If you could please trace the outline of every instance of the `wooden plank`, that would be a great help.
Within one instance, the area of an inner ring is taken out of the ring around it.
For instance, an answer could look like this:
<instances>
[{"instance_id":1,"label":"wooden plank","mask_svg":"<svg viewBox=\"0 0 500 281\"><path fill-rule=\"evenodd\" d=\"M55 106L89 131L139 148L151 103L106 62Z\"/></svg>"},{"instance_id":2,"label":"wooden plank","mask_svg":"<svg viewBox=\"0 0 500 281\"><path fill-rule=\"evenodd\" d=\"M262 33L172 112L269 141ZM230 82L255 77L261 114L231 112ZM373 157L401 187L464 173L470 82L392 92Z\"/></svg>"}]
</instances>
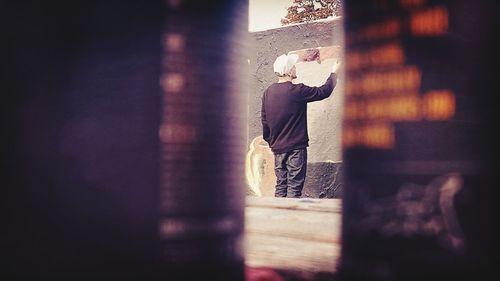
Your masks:
<instances>
[{"instance_id":1,"label":"wooden plank","mask_svg":"<svg viewBox=\"0 0 500 281\"><path fill-rule=\"evenodd\" d=\"M246 206L249 207L275 208L297 210L307 210L321 212L335 212L340 213L342 208L342 203L341 199L324 199L302 198L286 198L264 197L256 197L248 196L246 199Z\"/></svg>"},{"instance_id":2,"label":"wooden plank","mask_svg":"<svg viewBox=\"0 0 500 281\"><path fill-rule=\"evenodd\" d=\"M246 265L253 267L271 268L277 270L287 270L299 272L319 273L324 272L332 273L336 271L337 264L340 254L340 245L335 243L329 243L313 241L276 236L256 234L247 234L245 239Z\"/></svg>"},{"instance_id":3,"label":"wooden plank","mask_svg":"<svg viewBox=\"0 0 500 281\"><path fill-rule=\"evenodd\" d=\"M246 232L273 235L313 241L336 243L340 243L341 214L332 212L317 212L297 210L262 208L254 207L247 207L245 215Z\"/></svg>"},{"instance_id":4,"label":"wooden plank","mask_svg":"<svg viewBox=\"0 0 500 281\"><path fill-rule=\"evenodd\" d=\"M333 274L336 270L337 263L340 255L341 241L341 209L342 205L340 199L279 198L266 197L268 198L247 197L245 212L245 262L247 266L255 268L268 268L283 272L293 272L293 276L301 276L301 280L314 280L315 276L322 273Z\"/></svg>"}]
</instances>

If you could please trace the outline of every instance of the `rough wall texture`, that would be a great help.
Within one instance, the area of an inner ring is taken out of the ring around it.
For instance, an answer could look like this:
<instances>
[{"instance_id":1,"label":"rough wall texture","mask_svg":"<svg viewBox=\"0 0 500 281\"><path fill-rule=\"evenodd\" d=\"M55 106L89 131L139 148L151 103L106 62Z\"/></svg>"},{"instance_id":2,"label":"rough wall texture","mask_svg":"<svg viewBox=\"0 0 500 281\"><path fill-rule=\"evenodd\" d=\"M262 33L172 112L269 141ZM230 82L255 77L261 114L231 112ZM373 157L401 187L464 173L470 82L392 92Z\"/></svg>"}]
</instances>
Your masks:
<instances>
[{"instance_id":1,"label":"rough wall texture","mask_svg":"<svg viewBox=\"0 0 500 281\"><path fill-rule=\"evenodd\" d=\"M253 45L249 61L251 77L248 108L249 115L248 142L250 147L251 142L262 135L260 116L262 94L266 88L277 80L272 68L275 58L284 53L296 52L300 53L309 48L321 48L321 64L316 61L308 62L301 62L297 64L297 73L299 78L295 82L315 86L321 85L326 79L333 63L337 58L342 56L343 45L343 28L341 19L298 25L253 33L251 37ZM343 111L343 77L339 74L339 82L332 96L326 100L312 103L308 105L308 120L310 141L307 177L303 194L304 197L340 197L342 188L341 177L337 171L341 171L342 152L341 147L341 119ZM267 157L256 157L249 155L248 159L260 159L261 177L255 176L250 184L251 193L263 196L273 196L275 180L273 169L273 163ZM247 170L252 168L252 164L247 163ZM253 175L258 174L254 164Z\"/></svg>"},{"instance_id":2,"label":"rough wall texture","mask_svg":"<svg viewBox=\"0 0 500 281\"><path fill-rule=\"evenodd\" d=\"M310 141L310 146L308 150L308 162L326 162L330 161L339 162L342 160L341 149L341 128L343 108L342 79L338 79L338 83L331 96L325 100L314 102L308 104L308 125ZM300 62L296 65L298 78L294 80L294 83L303 83L310 86L321 86L326 80L330 74L332 66L339 57L341 48L333 46L319 49L326 52L321 52L321 64L316 61L306 62Z\"/></svg>"}]
</instances>

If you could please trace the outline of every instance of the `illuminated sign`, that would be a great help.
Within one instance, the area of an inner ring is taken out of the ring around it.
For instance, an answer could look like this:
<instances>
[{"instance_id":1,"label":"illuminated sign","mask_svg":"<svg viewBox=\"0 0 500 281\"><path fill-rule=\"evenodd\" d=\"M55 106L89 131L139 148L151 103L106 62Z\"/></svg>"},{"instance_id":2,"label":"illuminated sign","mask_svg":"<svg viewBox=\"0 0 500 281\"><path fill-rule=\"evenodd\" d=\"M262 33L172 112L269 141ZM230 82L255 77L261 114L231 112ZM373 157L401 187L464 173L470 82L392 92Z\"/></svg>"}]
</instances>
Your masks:
<instances>
[{"instance_id":1,"label":"illuminated sign","mask_svg":"<svg viewBox=\"0 0 500 281\"><path fill-rule=\"evenodd\" d=\"M367 147L385 149L390 149L394 147L396 137L393 126L395 122L415 122L423 120L447 120L454 117L455 109L455 96L451 89L442 88L429 90L422 93L422 69L406 62L407 56L400 40L400 36L438 36L446 34L448 30L448 12L446 6L427 7L421 8L425 1L401 1L401 7L406 8L421 7L415 11L411 10L409 19L396 17L371 24L348 34L348 49L346 63L346 67L348 78L346 85L346 103L344 117L343 145L347 148L352 147ZM374 46L365 47L366 43L382 41Z\"/></svg>"}]
</instances>

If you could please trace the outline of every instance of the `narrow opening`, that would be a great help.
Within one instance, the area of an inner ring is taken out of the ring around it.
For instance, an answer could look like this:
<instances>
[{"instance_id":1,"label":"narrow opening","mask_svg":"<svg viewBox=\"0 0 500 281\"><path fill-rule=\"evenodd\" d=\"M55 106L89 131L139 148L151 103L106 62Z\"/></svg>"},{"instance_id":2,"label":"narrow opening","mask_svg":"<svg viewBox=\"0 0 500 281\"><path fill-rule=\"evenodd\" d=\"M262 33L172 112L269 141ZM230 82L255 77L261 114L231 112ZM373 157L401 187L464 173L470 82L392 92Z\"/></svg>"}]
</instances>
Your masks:
<instances>
[{"instance_id":1,"label":"narrow opening","mask_svg":"<svg viewBox=\"0 0 500 281\"><path fill-rule=\"evenodd\" d=\"M335 272L340 254L341 212L343 187L342 130L342 118L344 110L344 86L343 63L337 73L336 84L329 97L313 102L305 102L307 118L306 123L308 140L306 174L301 196L294 198L290 185L286 199L276 197L277 176L275 172L277 156L263 136L263 96L265 91L280 80L273 68L275 61L279 56L297 54L299 59L296 65L296 77L290 82L297 85L301 83L310 87L319 87L325 84L332 71L333 65L344 60L344 33L342 1L297 1L283 0L277 1L249 0L249 39L248 64L249 68L248 119L248 134L245 166L247 183L245 217L246 264L253 270L271 268L283 272L299 272L304 275L331 274ZM276 126L273 130L285 130ZM293 110L291 105L287 110Z\"/></svg>"}]
</instances>

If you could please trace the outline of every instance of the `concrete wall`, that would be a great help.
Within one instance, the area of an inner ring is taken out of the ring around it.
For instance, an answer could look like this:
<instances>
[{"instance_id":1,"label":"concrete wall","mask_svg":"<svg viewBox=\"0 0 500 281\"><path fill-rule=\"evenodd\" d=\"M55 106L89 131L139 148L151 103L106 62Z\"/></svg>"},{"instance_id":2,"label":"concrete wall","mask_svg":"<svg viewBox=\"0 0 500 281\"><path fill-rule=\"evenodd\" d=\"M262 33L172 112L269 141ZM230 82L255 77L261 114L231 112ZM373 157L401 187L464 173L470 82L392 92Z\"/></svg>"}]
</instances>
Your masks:
<instances>
[{"instance_id":1,"label":"concrete wall","mask_svg":"<svg viewBox=\"0 0 500 281\"><path fill-rule=\"evenodd\" d=\"M322 55L322 62L301 62L297 64L297 83L302 83L313 86L321 85L326 79L334 62L338 57L342 57L343 49L343 32L342 19L333 19L328 21L297 25L251 33L252 47L249 61L251 77L248 101L249 122L248 133L249 151L251 144L262 143L258 139L262 134L262 129L260 115L262 94L269 85L277 81L277 77L273 72L273 61L280 55L285 53L296 52L310 48L320 48ZM342 158L341 141L341 131L343 107L343 77L341 72L338 84L332 96L325 100L308 104L308 120L310 141L307 177L304 190L304 197L340 197L341 191L340 172ZM272 159L269 155L269 151L258 157L251 155L257 150L252 150L247 159L247 174L251 172L252 168L255 164L251 164L249 159L259 159L261 167L258 173L254 167L253 177L250 183L253 193L264 196L272 196L275 182ZM266 151L263 146L258 151Z\"/></svg>"}]
</instances>

